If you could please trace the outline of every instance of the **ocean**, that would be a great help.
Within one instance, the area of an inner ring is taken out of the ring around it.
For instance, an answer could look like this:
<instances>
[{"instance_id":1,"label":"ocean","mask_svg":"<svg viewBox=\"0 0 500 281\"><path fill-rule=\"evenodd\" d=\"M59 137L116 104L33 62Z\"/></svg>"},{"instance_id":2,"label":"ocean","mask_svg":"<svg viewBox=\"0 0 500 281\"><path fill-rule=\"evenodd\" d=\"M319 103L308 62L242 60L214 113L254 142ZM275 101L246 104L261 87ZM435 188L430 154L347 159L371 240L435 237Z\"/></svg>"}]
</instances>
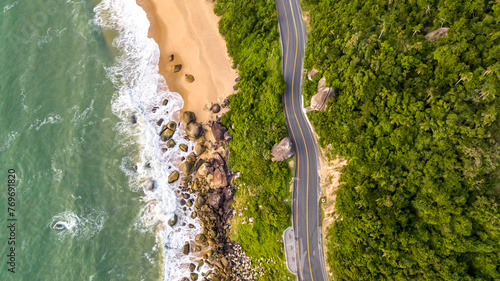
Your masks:
<instances>
[{"instance_id":1,"label":"ocean","mask_svg":"<svg viewBox=\"0 0 500 281\"><path fill-rule=\"evenodd\" d=\"M1 254L0 280L177 280L186 275L191 257L181 254L182 246L200 230L199 223L183 213L177 202L173 186L168 184L167 178L181 159L192 151L192 144L181 139L182 126L178 127L174 140L188 144L189 152L182 152L176 148L165 150L166 146L158 137L160 119L179 121L179 111L184 104L180 95L169 91L164 79L158 73L159 50L155 42L147 36L149 24L145 12L132 0L75 1L57 0L4 0L0 6L0 68L0 174L3 184L0 194ZM175 213L179 215L179 223L172 229L167 223ZM194 230L181 226L188 223L195 224ZM62 225L64 229L53 229L55 224Z\"/></svg>"}]
</instances>

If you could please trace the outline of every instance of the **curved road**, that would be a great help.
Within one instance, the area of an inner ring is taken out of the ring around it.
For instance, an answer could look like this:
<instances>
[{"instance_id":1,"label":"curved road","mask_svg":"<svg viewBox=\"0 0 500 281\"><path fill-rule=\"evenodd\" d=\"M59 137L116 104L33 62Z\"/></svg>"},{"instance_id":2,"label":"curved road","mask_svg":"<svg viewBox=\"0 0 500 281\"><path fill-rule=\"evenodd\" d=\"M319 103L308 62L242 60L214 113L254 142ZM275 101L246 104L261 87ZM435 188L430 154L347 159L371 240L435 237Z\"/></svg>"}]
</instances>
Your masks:
<instances>
[{"instance_id":1,"label":"curved road","mask_svg":"<svg viewBox=\"0 0 500 281\"><path fill-rule=\"evenodd\" d=\"M307 39L300 6L299 0L276 0L283 56L283 75L287 86L283 96L284 108L287 124L296 153L295 174L293 189L292 222L296 239L298 278L300 280L323 281L328 279L326 272L322 243L321 224L318 200L320 190L318 170L319 166L317 144L306 116L303 110L302 85L303 62L305 45Z\"/></svg>"}]
</instances>

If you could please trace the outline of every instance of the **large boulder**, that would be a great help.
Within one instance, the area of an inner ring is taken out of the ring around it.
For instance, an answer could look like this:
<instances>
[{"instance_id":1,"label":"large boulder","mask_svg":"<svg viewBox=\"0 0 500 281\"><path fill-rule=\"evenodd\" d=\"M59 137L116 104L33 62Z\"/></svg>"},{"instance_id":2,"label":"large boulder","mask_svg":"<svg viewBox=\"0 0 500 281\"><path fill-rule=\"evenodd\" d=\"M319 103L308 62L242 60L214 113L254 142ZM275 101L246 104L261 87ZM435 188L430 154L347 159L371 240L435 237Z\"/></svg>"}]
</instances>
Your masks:
<instances>
[{"instance_id":1,"label":"large boulder","mask_svg":"<svg viewBox=\"0 0 500 281\"><path fill-rule=\"evenodd\" d=\"M192 122L196 122L196 116L194 112L190 111L185 111L183 114L182 119L186 125Z\"/></svg>"},{"instance_id":2,"label":"large boulder","mask_svg":"<svg viewBox=\"0 0 500 281\"><path fill-rule=\"evenodd\" d=\"M277 144L274 145L271 151L273 156L272 161L282 161L289 158L290 157L294 154L293 145L289 137L286 137Z\"/></svg>"},{"instance_id":3,"label":"large boulder","mask_svg":"<svg viewBox=\"0 0 500 281\"><path fill-rule=\"evenodd\" d=\"M429 33L425 35L425 38L428 40L435 41L441 38L446 37L450 28L446 27L442 27Z\"/></svg>"},{"instance_id":4,"label":"large boulder","mask_svg":"<svg viewBox=\"0 0 500 281\"><path fill-rule=\"evenodd\" d=\"M201 124L194 122L190 122L192 123L189 123L186 129L186 133L189 137L193 139L197 139L202 136L203 132L203 129Z\"/></svg>"},{"instance_id":5,"label":"large boulder","mask_svg":"<svg viewBox=\"0 0 500 281\"><path fill-rule=\"evenodd\" d=\"M213 183L216 188L221 187L225 187L228 185L227 176L223 168L221 167L220 167L214 171L214 174Z\"/></svg>"},{"instance_id":6,"label":"large boulder","mask_svg":"<svg viewBox=\"0 0 500 281\"><path fill-rule=\"evenodd\" d=\"M327 101L329 98L335 95L335 91L332 88L326 87L326 81L325 77L323 77L319 80L318 85L318 93L313 96L311 100L311 106L310 104L309 110L321 110L321 111L325 110Z\"/></svg>"},{"instance_id":7,"label":"large boulder","mask_svg":"<svg viewBox=\"0 0 500 281\"><path fill-rule=\"evenodd\" d=\"M170 140L175 132L175 131L172 130L167 128L168 129L163 130L160 136L162 141L166 141Z\"/></svg>"},{"instance_id":8,"label":"large boulder","mask_svg":"<svg viewBox=\"0 0 500 281\"><path fill-rule=\"evenodd\" d=\"M217 103L215 103L212 107L211 109L214 114L215 112L215 114L220 112L221 108L221 106Z\"/></svg>"},{"instance_id":9,"label":"large boulder","mask_svg":"<svg viewBox=\"0 0 500 281\"><path fill-rule=\"evenodd\" d=\"M224 136L225 132L226 134L227 128L223 126L220 122L213 122L212 126L211 127L212 133L214 137L214 139L218 142L223 141L225 140Z\"/></svg>"}]
</instances>

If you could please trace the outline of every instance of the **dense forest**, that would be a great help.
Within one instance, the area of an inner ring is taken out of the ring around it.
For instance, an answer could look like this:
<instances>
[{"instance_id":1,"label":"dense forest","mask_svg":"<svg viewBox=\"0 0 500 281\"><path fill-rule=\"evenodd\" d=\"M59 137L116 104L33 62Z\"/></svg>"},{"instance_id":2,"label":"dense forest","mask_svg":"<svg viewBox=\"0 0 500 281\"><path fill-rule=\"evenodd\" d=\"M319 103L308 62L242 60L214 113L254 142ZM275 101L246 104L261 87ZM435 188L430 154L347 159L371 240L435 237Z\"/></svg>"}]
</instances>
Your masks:
<instances>
[{"instance_id":1,"label":"dense forest","mask_svg":"<svg viewBox=\"0 0 500 281\"><path fill-rule=\"evenodd\" d=\"M500 109L500 2L484 0L459 1L455 0L415 0L411 1L375 0L308 0L302 4L309 17L305 69L317 68L336 91L336 96L330 99L326 111L308 113L323 147L331 144L334 154L345 156L349 164L344 167L336 203L336 221L328 231L327 258L335 280L500 280L500 223L499 194L500 135L498 114ZM442 38L425 38L427 33L442 27L450 28ZM313 95L319 75L313 82L305 81L306 97Z\"/></svg>"},{"instance_id":2,"label":"dense forest","mask_svg":"<svg viewBox=\"0 0 500 281\"><path fill-rule=\"evenodd\" d=\"M222 123L231 130L232 140L229 147L230 153L229 168L241 173L236 183L241 187L236 191L234 206L237 212L231 223L231 237L239 242L246 253L256 262L266 259L263 264L267 269L261 280L286 280L286 276L291 276L286 269L282 240L283 230L291 224L291 195L288 184L292 172L285 162L271 162L270 151L273 145L288 135L283 111L282 96L285 86L281 71L281 50L279 40L276 6L274 0L217 0L214 11L220 16L219 29L227 43L228 51L233 60L234 66L238 68L241 81L237 83L238 92L230 97L229 112L223 116Z\"/></svg>"}]
</instances>

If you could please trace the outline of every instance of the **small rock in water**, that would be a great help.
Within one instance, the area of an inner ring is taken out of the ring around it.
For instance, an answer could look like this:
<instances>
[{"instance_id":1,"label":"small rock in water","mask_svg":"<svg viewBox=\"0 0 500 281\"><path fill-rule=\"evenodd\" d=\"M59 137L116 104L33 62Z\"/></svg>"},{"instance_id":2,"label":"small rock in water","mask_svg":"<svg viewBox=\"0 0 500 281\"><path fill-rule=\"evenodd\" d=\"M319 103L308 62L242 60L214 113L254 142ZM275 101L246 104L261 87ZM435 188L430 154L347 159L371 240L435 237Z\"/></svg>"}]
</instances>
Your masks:
<instances>
[{"instance_id":1,"label":"small rock in water","mask_svg":"<svg viewBox=\"0 0 500 281\"><path fill-rule=\"evenodd\" d=\"M161 126L162 122L163 124L164 119L162 117L161 119L157 121L157 125L160 126Z\"/></svg>"},{"instance_id":2,"label":"small rock in water","mask_svg":"<svg viewBox=\"0 0 500 281\"><path fill-rule=\"evenodd\" d=\"M67 229L66 223L64 222L56 222L53 227L54 230L62 230Z\"/></svg>"},{"instance_id":3,"label":"small rock in water","mask_svg":"<svg viewBox=\"0 0 500 281\"><path fill-rule=\"evenodd\" d=\"M132 124L136 124L138 120L138 118L137 114L134 113L131 117L131 120Z\"/></svg>"}]
</instances>

